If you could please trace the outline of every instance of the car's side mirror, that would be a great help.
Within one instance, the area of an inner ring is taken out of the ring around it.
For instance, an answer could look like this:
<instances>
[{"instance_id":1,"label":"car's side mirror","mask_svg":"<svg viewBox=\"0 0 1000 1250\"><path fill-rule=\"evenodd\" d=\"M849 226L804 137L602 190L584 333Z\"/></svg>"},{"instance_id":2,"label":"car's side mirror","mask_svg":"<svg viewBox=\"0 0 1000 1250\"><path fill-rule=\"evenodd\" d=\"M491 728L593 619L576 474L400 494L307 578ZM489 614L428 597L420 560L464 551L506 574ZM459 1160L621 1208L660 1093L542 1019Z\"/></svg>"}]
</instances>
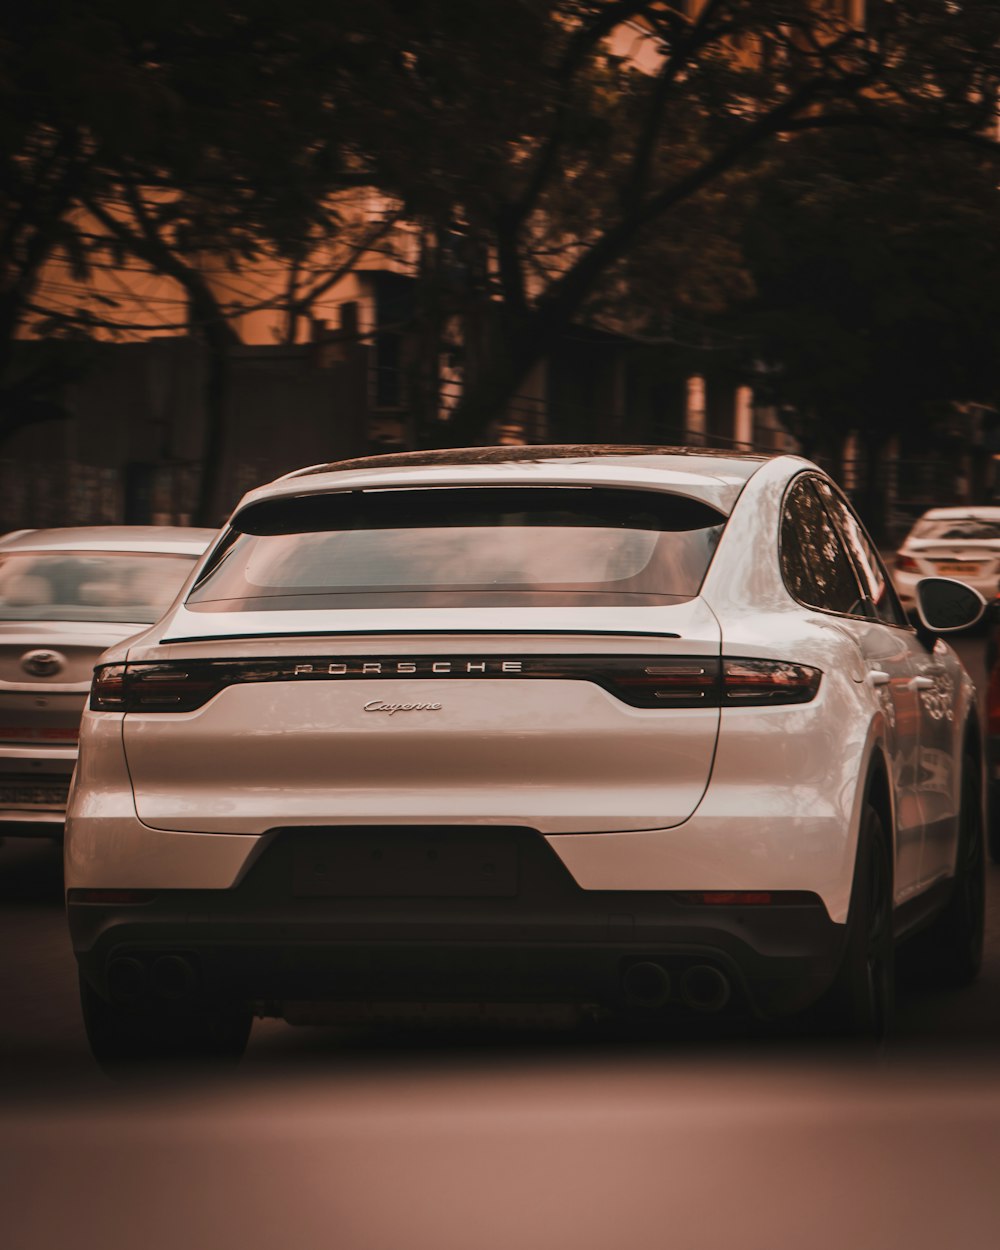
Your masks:
<instances>
[{"instance_id":1,"label":"car's side mirror","mask_svg":"<svg viewBox=\"0 0 1000 1250\"><path fill-rule=\"evenodd\" d=\"M919 580L915 585L916 613L925 630L932 634L953 632L971 627L983 617L987 607L985 599L978 591L964 583L950 578L930 577Z\"/></svg>"}]
</instances>

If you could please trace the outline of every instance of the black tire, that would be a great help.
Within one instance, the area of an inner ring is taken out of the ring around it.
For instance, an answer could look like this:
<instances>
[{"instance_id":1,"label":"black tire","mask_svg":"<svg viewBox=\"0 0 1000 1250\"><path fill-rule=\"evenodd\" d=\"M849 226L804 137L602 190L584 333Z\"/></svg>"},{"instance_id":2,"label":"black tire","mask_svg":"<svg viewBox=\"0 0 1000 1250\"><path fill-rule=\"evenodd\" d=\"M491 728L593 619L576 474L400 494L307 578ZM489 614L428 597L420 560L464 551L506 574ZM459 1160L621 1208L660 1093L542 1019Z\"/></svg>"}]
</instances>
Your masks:
<instances>
[{"instance_id":1,"label":"black tire","mask_svg":"<svg viewBox=\"0 0 1000 1250\"><path fill-rule=\"evenodd\" d=\"M822 1017L835 1034L880 1041L890 1029L894 1005L895 964L894 957L892 871L889 847L881 817L873 806L866 804L861 823L847 928L847 940L839 972L823 1003Z\"/></svg>"},{"instance_id":2,"label":"black tire","mask_svg":"<svg viewBox=\"0 0 1000 1250\"><path fill-rule=\"evenodd\" d=\"M989 856L993 863L1000 864L1000 786L991 782L988 789L987 802L987 819Z\"/></svg>"},{"instance_id":3,"label":"black tire","mask_svg":"<svg viewBox=\"0 0 1000 1250\"><path fill-rule=\"evenodd\" d=\"M982 803L979 769L975 761L967 756L963 765L960 822L953 893L945 909L915 940L914 956L920 961L921 979L956 987L970 984L979 973L982 963L985 920L985 857Z\"/></svg>"},{"instance_id":4,"label":"black tire","mask_svg":"<svg viewBox=\"0 0 1000 1250\"><path fill-rule=\"evenodd\" d=\"M81 1010L90 1047L96 1061L109 1075L118 1076L153 1066L206 1065L235 1064L245 1051L252 1023L252 1013L237 1005L193 1004L177 1011L162 1011L145 1004L125 1006L108 1002L80 975Z\"/></svg>"}]
</instances>

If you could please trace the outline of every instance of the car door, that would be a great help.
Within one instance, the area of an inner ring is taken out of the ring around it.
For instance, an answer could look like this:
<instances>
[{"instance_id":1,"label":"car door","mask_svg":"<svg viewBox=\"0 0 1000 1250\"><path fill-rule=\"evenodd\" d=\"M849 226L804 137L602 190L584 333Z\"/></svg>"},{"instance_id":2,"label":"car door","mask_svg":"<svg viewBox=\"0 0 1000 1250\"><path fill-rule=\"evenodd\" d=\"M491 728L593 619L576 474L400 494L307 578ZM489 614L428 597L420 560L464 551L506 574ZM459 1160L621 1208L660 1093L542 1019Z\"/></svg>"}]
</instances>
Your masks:
<instances>
[{"instance_id":1,"label":"car door","mask_svg":"<svg viewBox=\"0 0 1000 1250\"><path fill-rule=\"evenodd\" d=\"M914 781L923 827L919 880L922 884L953 871L960 780L954 754L954 709L956 693L955 667L949 646L939 640L930 650L909 626L879 555L847 501L821 481L817 487L838 522L876 616L899 648L907 651L912 676L909 683L910 701L919 727Z\"/></svg>"},{"instance_id":2,"label":"car door","mask_svg":"<svg viewBox=\"0 0 1000 1250\"><path fill-rule=\"evenodd\" d=\"M956 839L958 834L961 785L960 762L955 749L955 710L958 686L957 666L951 648L939 638L931 650L925 649L917 664L917 681L920 687L921 724L920 775L920 796L925 815L925 832L922 877L927 884L954 871Z\"/></svg>"},{"instance_id":3,"label":"car door","mask_svg":"<svg viewBox=\"0 0 1000 1250\"><path fill-rule=\"evenodd\" d=\"M867 684L875 693L885 712L896 813L894 885L897 901L919 889L923 834L923 815L917 791L919 719L911 650L912 636L900 607L898 621L882 619L873 608L870 586L865 581L837 519L841 510L833 505L838 497L820 477L806 473L794 483L786 499L786 516L797 524L801 537L796 569L791 566L784 545L782 554L784 579L798 600L827 614L824 624L849 638L859 653L856 681Z\"/></svg>"}]
</instances>

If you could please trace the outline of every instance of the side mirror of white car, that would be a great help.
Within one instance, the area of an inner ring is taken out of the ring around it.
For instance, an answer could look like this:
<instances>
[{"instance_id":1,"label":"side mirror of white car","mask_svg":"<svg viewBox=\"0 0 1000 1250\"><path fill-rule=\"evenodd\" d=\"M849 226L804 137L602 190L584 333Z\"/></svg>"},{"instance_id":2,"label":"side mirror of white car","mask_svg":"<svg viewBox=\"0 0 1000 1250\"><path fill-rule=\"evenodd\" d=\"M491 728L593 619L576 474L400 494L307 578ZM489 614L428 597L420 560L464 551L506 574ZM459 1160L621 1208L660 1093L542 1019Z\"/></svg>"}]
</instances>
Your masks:
<instances>
[{"instance_id":1,"label":"side mirror of white car","mask_svg":"<svg viewBox=\"0 0 1000 1250\"><path fill-rule=\"evenodd\" d=\"M986 601L978 591L964 583L951 578L929 577L917 582L915 588L917 614L922 625L935 634L959 631L975 625L986 612Z\"/></svg>"}]
</instances>

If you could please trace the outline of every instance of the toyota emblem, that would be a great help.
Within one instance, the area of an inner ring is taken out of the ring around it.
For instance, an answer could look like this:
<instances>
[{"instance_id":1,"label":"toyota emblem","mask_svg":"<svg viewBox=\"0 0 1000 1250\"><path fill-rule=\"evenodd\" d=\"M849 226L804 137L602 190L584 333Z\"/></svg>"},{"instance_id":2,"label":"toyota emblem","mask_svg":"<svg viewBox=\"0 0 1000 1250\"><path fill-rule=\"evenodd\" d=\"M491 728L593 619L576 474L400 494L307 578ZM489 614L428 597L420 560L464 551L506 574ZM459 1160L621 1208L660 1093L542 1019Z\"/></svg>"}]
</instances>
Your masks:
<instances>
[{"instance_id":1,"label":"toyota emblem","mask_svg":"<svg viewBox=\"0 0 1000 1250\"><path fill-rule=\"evenodd\" d=\"M37 649L25 653L21 658L21 666L29 674L36 677L47 677L58 673L65 665L65 658L56 651L45 649Z\"/></svg>"}]
</instances>

